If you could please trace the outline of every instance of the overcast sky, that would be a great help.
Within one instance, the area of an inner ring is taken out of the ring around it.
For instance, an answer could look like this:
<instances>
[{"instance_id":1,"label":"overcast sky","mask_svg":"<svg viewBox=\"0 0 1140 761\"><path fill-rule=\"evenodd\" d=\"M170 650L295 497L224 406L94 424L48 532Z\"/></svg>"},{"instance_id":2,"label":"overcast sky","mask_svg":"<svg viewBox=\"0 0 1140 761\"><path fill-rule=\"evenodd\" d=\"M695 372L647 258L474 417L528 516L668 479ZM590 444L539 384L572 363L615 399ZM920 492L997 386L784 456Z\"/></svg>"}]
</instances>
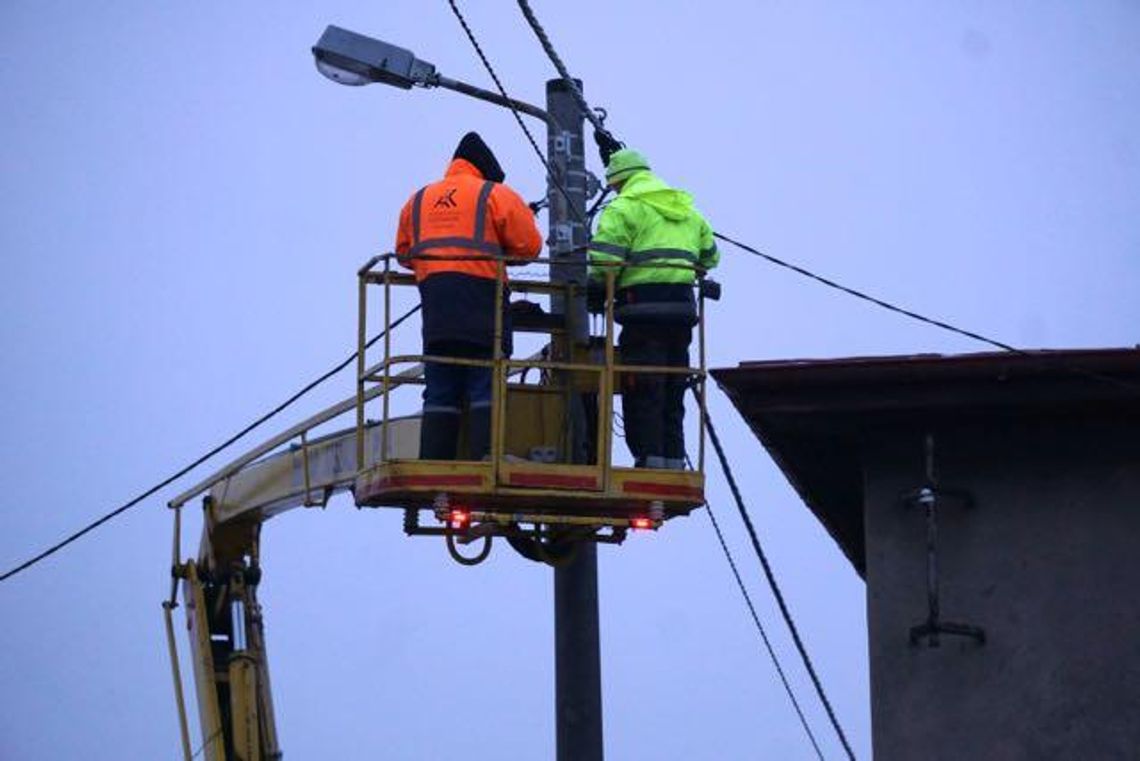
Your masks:
<instances>
[{"instance_id":1,"label":"overcast sky","mask_svg":"<svg viewBox=\"0 0 1140 761\"><path fill-rule=\"evenodd\" d=\"M439 176L462 132L476 128L497 152L511 183L530 200L545 192L542 170L509 113L449 92L338 87L316 74L309 49L329 22L402 44L453 77L491 86L445 1L239 4L9 0L0 5L0 207L3 472L8 476L0 516L0 568L5 570L176 471L354 350L356 267L391 246L399 207L413 190ZM690 190L717 230L878 296L1025 348L1130 347L1140 341L1140 6L1135 2L586 2L533 4L592 103L609 109L611 129L649 158L664 179ZM324 510L296 511L266 525L261 586L280 737L287 758L554 758L552 573L499 546L485 565L459 568L436 539L403 537L398 511L357 511L342 497ZM0 588L0 759L178 759L181 754L160 603L169 586L171 488ZM705 514L599 551L606 750L609 759L813 759L737 591ZM836 709L861 758L871 756L864 585L718 391L710 404L791 607ZM978 351L986 347L864 304L726 247L718 275L726 291L709 320L711 366L761 359ZM470 21L513 95L539 103L552 70L512 2L465 2ZM829 760L841 755L762 580L720 474L710 469L709 496ZM331 381L250 440L249 446L353 392L349 373ZM200 514L190 509L182 556L196 552ZM415 352L418 329L409 323L395 346ZM396 411L417 410L413 394Z\"/></svg>"}]
</instances>

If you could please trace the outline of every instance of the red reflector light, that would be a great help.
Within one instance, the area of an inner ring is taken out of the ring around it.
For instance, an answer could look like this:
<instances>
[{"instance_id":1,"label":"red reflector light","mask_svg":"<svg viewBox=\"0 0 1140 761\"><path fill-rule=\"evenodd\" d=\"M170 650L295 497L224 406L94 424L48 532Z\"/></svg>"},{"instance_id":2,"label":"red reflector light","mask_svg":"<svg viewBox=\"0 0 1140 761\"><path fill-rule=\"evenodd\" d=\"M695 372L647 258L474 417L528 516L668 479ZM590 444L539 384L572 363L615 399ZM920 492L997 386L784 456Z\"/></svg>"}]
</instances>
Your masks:
<instances>
[{"instance_id":1,"label":"red reflector light","mask_svg":"<svg viewBox=\"0 0 1140 761\"><path fill-rule=\"evenodd\" d=\"M636 518L632 519L631 524L634 529L653 529L653 522L648 518L641 517L643 518Z\"/></svg>"},{"instance_id":2,"label":"red reflector light","mask_svg":"<svg viewBox=\"0 0 1140 761\"><path fill-rule=\"evenodd\" d=\"M460 509L452 509L449 514L449 522L453 528L462 528L468 525L470 518L470 514L468 511Z\"/></svg>"}]
</instances>

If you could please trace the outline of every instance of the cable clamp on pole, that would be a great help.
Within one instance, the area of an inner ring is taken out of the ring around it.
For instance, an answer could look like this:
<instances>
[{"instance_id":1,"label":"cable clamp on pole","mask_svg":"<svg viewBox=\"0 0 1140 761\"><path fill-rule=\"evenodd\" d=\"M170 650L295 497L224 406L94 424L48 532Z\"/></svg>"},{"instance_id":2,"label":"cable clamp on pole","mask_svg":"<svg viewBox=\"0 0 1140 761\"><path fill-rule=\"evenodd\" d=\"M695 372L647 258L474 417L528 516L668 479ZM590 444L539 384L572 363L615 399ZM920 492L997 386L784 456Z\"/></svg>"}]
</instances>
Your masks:
<instances>
[{"instance_id":1,"label":"cable clamp on pole","mask_svg":"<svg viewBox=\"0 0 1140 761\"><path fill-rule=\"evenodd\" d=\"M554 134L552 142L553 153L564 154L569 160L572 150L572 135L569 131L563 130Z\"/></svg>"}]
</instances>

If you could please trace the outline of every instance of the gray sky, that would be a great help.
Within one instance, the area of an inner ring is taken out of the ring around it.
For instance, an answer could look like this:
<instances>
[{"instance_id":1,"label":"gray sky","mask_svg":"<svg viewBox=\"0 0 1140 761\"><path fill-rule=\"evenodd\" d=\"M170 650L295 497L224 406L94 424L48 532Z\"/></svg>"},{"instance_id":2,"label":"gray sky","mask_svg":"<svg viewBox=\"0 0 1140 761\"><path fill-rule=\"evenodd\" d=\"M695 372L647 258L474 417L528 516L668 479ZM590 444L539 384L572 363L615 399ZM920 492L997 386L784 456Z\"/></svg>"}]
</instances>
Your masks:
<instances>
[{"instance_id":1,"label":"gray sky","mask_svg":"<svg viewBox=\"0 0 1140 761\"><path fill-rule=\"evenodd\" d=\"M0 465L9 477L0 517L0 568L6 569L172 473L347 355L354 348L356 267L391 244L398 209L411 191L439 175L462 132L477 128L498 153L512 185L532 200L545 188L541 169L508 113L448 92L336 87L315 73L308 48L331 22L407 46L451 77L491 85L445 3L326 2L321 4L99 3L11 0L0 6L0 239L4 260ZM1140 235L1140 5L1134 2L787 3L543 2L533 4L593 104L608 107L614 132L647 154L662 177L691 191L717 229L848 284L1024 348L1136 345ZM324 511L296 511L266 526L262 592L280 732L287 758L553 758L552 574L501 547L478 569L455 566L437 540L404 538L398 511L357 511L343 498ZM177 759L180 750L160 606L168 584L171 489L0 588L0 758ZM813 758L729 574L704 514L600 551L606 751L609 759ZM823 680L860 757L871 755L863 585L719 393L711 403L769 553ZM720 272L726 294L709 321L711 366L753 359L976 351L984 347L870 307L726 247ZM466 3L469 18L512 95L539 103L552 71L513 3ZM829 759L841 755L781 624L718 472L708 493ZM250 444L353 392L347 373L314 393ZM183 555L195 551L200 521L191 509ZM414 352L418 331L409 324L395 343Z\"/></svg>"}]
</instances>

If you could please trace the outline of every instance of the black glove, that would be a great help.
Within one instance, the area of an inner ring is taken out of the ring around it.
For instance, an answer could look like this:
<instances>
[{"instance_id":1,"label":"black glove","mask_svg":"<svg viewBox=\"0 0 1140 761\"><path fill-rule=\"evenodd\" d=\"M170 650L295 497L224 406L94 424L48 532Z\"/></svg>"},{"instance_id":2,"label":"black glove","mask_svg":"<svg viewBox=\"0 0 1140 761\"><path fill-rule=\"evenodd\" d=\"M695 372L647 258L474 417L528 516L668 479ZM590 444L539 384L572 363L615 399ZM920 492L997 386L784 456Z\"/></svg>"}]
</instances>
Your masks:
<instances>
[{"instance_id":1,"label":"black glove","mask_svg":"<svg viewBox=\"0 0 1140 761\"><path fill-rule=\"evenodd\" d=\"M592 314L603 314L605 310L606 286L604 281L600 281L591 278L587 282L586 287L587 307L587 311Z\"/></svg>"},{"instance_id":2,"label":"black glove","mask_svg":"<svg viewBox=\"0 0 1140 761\"><path fill-rule=\"evenodd\" d=\"M594 129L594 139L598 147L601 160L604 165L608 165L610 157L617 151L625 147L623 143L614 138L608 131Z\"/></svg>"},{"instance_id":3,"label":"black glove","mask_svg":"<svg viewBox=\"0 0 1140 761\"><path fill-rule=\"evenodd\" d=\"M721 297L722 287L720 283L710 278L705 278L700 281L700 295L704 298L715 301L719 301Z\"/></svg>"}]
</instances>

